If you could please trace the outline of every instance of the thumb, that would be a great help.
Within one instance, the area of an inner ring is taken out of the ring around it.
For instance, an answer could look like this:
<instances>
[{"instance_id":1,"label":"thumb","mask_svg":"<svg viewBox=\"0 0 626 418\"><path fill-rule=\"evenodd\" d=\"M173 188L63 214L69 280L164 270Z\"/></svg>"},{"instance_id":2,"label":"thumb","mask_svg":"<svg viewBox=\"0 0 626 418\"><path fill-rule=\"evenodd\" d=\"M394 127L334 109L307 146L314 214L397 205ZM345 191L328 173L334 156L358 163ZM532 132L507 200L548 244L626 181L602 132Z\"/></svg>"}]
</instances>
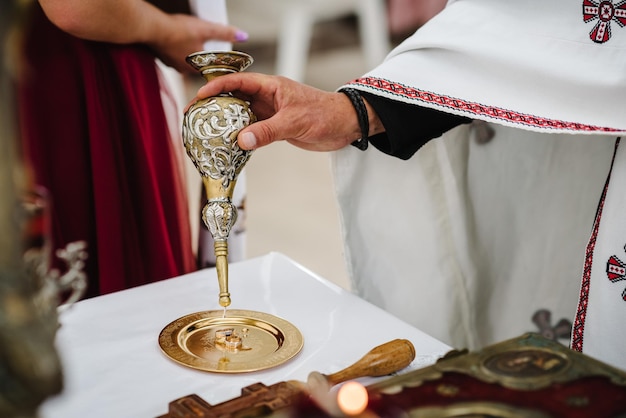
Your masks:
<instances>
[{"instance_id":1,"label":"thumb","mask_svg":"<svg viewBox=\"0 0 626 418\"><path fill-rule=\"evenodd\" d=\"M270 144L278 139L272 128L270 123L266 120L257 122L241 130L238 135L237 142L240 147L245 150L251 150Z\"/></svg>"}]
</instances>

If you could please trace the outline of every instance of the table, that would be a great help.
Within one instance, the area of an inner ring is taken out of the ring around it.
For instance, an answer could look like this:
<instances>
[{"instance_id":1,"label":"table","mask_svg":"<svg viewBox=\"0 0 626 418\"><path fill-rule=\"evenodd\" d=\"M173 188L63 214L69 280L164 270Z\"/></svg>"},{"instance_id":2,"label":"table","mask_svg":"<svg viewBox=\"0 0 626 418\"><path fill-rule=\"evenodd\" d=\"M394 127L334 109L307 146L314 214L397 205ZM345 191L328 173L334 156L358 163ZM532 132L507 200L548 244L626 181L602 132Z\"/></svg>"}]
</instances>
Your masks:
<instances>
[{"instance_id":1,"label":"table","mask_svg":"<svg viewBox=\"0 0 626 418\"><path fill-rule=\"evenodd\" d=\"M161 352L158 342L159 332L173 320L194 312L219 309L216 269L207 269L159 282L78 302L60 315L61 326L57 335L57 346L63 362L65 387L63 393L46 401L39 410L41 418L106 417L124 418L154 417L166 413L170 401L194 393L213 405L238 397L242 388L258 382L268 385L287 380L306 381L309 372L334 373L355 362L375 346L396 338L409 339L416 347L416 358L406 371L429 365L452 348L310 271L280 253L270 253L264 256L230 264L231 309L244 309L265 312L288 320L302 332L305 346L296 357L277 367L259 372L235 374L223 374L200 371L177 364ZM378 379L369 378L365 385Z\"/></svg>"}]
</instances>

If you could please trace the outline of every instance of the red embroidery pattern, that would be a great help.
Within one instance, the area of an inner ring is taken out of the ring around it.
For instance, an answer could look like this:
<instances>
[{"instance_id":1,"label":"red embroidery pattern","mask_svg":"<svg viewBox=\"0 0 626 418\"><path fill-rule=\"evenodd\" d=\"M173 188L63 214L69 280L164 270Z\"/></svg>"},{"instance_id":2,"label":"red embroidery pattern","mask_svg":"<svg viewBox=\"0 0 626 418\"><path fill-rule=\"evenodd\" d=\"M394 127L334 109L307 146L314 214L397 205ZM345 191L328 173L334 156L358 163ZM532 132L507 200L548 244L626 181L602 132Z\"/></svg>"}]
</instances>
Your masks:
<instances>
[{"instance_id":1,"label":"red embroidery pattern","mask_svg":"<svg viewBox=\"0 0 626 418\"><path fill-rule=\"evenodd\" d=\"M613 283L618 282L616 281L626 280L626 264L620 260L617 256L614 255L608 258L610 259L607 262L606 271L608 279ZM623 300L626 301L626 290L624 290L621 295Z\"/></svg>"},{"instance_id":2,"label":"red embroidery pattern","mask_svg":"<svg viewBox=\"0 0 626 418\"><path fill-rule=\"evenodd\" d=\"M597 43L603 43L608 41L611 36L611 22L615 22L621 27L626 26L626 0L613 4L613 0L603 0L599 2L592 0L583 0L583 19L585 23L591 22L597 19L597 22L590 32L590 39Z\"/></svg>"},{"instance_id":3,"label":"red embroidery pattern","mask_svg":"<svg viewBox=\"0 0 626 418\"><path fill-rule=\"evenodd\" d=\"M614 255L608 258L606 270L607 276L611 282L613 282L626 279L626 265L616 256Z\"/></svg>"},{"instance_id":4,"label":"red embroidery pattern","mask_svg":"<svg viewBox=\"0 0 626 418\"><path fill-rule=\"evenodd\" d=\"M408 99L412 101L432 104L446 108L452 109L479 116L483 116L516 124L539 128L592 132L621 132L617 129L543 118L496 107L481 104L417 89L383 79L371 77L365 77L352 81L350 85L359 85L371 88Z\"/></svg>"},{"instance_id":5,"label":"red embroidery pattern","mask_svg":"<svg viewBox=\"0 0 626 418\"><path fill-rule=\"evenodd\" d=\"M594 251L604 204L612 171L612 167L620 141L619 138L616 142L612 165L601 197L594 223L592 234L586 249L581 288L576 316L573 329L571 348L582 353L583 350L583 339L584 329L588 304L591 274Z\"/></svg>"}]
</instances>

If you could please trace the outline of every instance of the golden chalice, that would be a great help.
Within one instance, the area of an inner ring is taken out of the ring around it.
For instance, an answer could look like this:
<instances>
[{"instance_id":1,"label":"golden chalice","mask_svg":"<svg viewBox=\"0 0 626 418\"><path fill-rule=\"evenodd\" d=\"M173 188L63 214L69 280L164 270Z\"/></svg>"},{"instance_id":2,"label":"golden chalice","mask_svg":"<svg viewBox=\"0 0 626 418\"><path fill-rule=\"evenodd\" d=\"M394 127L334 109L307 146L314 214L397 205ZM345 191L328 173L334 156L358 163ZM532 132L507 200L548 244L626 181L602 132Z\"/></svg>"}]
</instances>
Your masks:
<instances>
[{"instance_id":1,"label":"golden chalice","mask_svg":"<svg viewBox=\"0 0 626 418\"><path fill-rule=\"evenodd\" d=\"M195 369L223 373L235 373L261 370L281 364L296 355L303 347L303 339L298 329L285 320L269 314L247 310L225 310L232 303L228 287L228 237L237 218L237 210L232 200L237 178L252 153L239 148L236 139L240 130L257 120L247 102L237 98L228 92L217 96L199 100L189 107L183 119L183 142L188 155L201 175L207 196L207 203L202 210L202 219L213 236L219 291L219 304L225 309L199 312L184 316L168 324L159 334L159 343L164 353L176 362ZM193 53L187 57L187 62L200 72L207 81L219 76L244 70L253 62L252 58L245 53L233 51L219 52L204 52Z\"/></svg>"},{"instance_id":2,"label":"golden chalice","mask_svg":"<svg viewBox=\"0 0 626 418\"><path fill-rule=\"evenodd\" d=\"M217 272L220 291L219 296L219 304L225 308L231 303L228 287L228 239L231 229L237 218L237 210L232 201L233 193L237 178L250 156L251 151L242 150L237 144L236 138L239 131L257 120L247 102L232 96L229 92L218 96L202 99L193 104L186 112L183 123L183 141L187 153L202 176L208 201L202 211L202 218L213 237ZM242 71L254 62L250 56L241 52L231 51L229 52L198 52L187 57L187 62L200 72L207 81L225 74Z\"/></svg>"}]
</instances>

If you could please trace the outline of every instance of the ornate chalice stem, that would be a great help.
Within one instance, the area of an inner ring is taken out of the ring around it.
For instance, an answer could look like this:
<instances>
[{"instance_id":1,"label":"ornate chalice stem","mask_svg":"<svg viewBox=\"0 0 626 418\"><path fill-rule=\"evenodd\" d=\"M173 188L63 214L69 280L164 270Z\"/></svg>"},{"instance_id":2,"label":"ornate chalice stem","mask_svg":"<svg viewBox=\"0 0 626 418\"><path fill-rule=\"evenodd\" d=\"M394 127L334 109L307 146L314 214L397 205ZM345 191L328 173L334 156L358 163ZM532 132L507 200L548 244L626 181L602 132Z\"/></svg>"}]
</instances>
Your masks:
<instances>
[{"instance_id":1,"label":"ornate chalice stem","mask_svg":"<svg viewBox=\"0 0 626 418\"><path fill-rule=\"evenodd\" d=\"M219 300L220 306L227 307L231 302L228 287L228 239L231 229L237 218L237 210L232 201L233 193L237 178L252 152L243 150L237 145L236 138L239 131L256 120L247 103L228 94L200 100L192 105L185 114L183 124L183 140L187 153L202 176L208 200L202 212L202 218L214 238L215 244L216 267L220 292ZM249 55L239 52L198 52L187 57L187 62L200 72L208 82L215 77L244 70L253 62Z\"/></svg>"},{"instance_id":2,"label":"ornate chalice stem","mask_svg":"<svg viewBox=\"0 0 626 418\"><path fill-rule=\"evenodd\" d=\"M205 188L209 199L202 212L202 217L205 224L209 229L214 239L214 251L216 258L216 268L218 277L219 291L219 302L221 306L225 307L230 305L230 294L228 290L228 237L231 230L237 219L237 211L236 207L231 201L236 181L231 181L227 188L223 187L223 182L209 177L204 177Z\"/></svg>"}]
</instances>

